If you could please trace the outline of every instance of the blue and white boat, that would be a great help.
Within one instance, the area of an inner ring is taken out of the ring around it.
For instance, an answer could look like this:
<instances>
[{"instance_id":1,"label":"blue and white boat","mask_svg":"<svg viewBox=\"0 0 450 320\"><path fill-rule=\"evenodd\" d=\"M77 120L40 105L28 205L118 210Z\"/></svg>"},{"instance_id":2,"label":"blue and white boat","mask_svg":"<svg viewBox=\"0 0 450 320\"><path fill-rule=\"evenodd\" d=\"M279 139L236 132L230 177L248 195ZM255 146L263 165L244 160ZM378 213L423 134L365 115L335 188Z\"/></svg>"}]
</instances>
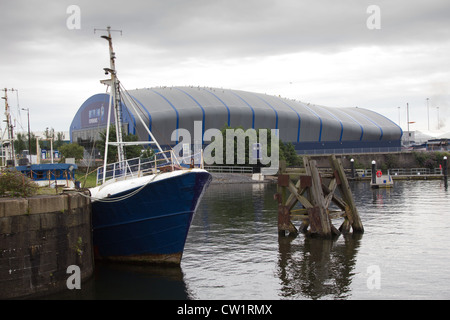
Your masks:
<instances>
[{"instance_id":1,"label":"blue and white boat","mask_svg":"<svg viewBox=\"0 0 450 320\"><path fill-rule=\"evenodd\" d=\"M163 151L149 129L146 127L152 141L134 142L132 144L155 144L159 152L149 161L145 163L124 160L123 147L131 143L123 141L119 131L117 142L109 142L109 126L106 133L105 155L107 153L108 145L116 145L118 150L118 163L107 165L105 156L104 165L98 172L97 176L101 184L91 189L94 255L98 259L138 263L157 263L180 264L188 232L195 212L201 199L211 180L211 175L202 168L194 168L182 169L172 151ZM108 36L101 36L109 42L110 56L110 68L103 69L111 75L111 79L100 81L110 87L109 111L114 102L116 129L121 130L120 107L127 96L126 93L119 93L120 87L114 64L115 55L112 49L111 29L107 27ZM108 124L110 124L110 115L108 111ZM133 102L126 105L133 108Z\"/></svg>"},{"instance_id":2,"label":"blue and white boat","mask_svg":"<svg viewBox=\"0 0 450 320\"><path fill-rule=\"evenodd\" d=\"M91 190L91 197L101 199L92 201L93 221L94 252L97 258L118 261L180 264L190 225L198 205L211 178L210 174L202 169L191 169L154 174L123 180L113 180Z\"/></svg>"},{"instance_id":3,"label":"blue and white boat","mask_svg":"<svg viewBox=\"0 0 450 320\"><path fill-rule=\"evenodd\" d=\"M31 179L40 186L45 187L55 187L75 188L75 172L77 168L77 164L68 164L64 163L58 164L50 163L52 164L36 164L16 166L15 169Z\"/></svg>"}]
</instances>

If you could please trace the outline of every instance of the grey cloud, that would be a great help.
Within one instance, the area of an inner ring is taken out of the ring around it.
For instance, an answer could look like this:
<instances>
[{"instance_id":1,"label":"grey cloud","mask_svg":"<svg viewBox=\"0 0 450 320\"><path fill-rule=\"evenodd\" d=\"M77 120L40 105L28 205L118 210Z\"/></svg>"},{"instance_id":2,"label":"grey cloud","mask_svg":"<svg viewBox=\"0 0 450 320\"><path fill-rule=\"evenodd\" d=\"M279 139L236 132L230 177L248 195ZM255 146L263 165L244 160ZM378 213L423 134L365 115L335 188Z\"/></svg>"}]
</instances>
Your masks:
<instances>
[{"instance_id":1,"label":"grey cloud","mask_svg":"<svg viewBox=\"0 0 450 320\"><path fill-rule=\"evenodd\" d=\"M389 74L390 70L379 70L388 77L420 77L426 73L448 72L444 63L448 53L438 51L447 48L450 38L450 2L446 0L381 0L151 0L147 1L125 0L61 0L57 1L39 0L16 0L12 1L0 1L0 29L2 33L0 47L0 86L19 86L24 91L37 86L53 88L55 82L72 81L65 94L69 96L75 90L81 91L76 97L76 101L80 101L88 95L83 86L88 82L98 84L97 79L103 76L101 69L107 61L107 49L98 34L94 35L94 28L104 28L108 25L123 30L123 37L115 35L115 44L120 65L127 68L120 69L121 75L127 73L131 76L152 70L159 64L167 68L178 67L180 62L195 59L222 64L224 60L235 59L244 62L246 57L257 58L301 52L313 52L325 55L360 47L378 47L388 55L392 47L419 48L431 48L422 55L418 52L418 68L414 68L415 62L410 56L401 74ZM81 30L69 30L66 25L68 5L79 5L81 12ZM365 24L369 15L366 11L369 5L378 5L381 10L381 30L369 30ZM44 93L37 101L50 98L53 92ZM365 81L365 75L361 74L361 81Z\"/></svg>"},{"instance_id":2,"label":"grey cloud","mask_svg":"<svg viewBox=\"0 0 450 320\"><path fill-rule=\"evenodd\" d=\"M1 28L8 31L3 42L13 47L29 41L51 40L60 41L70 36L64 22L67 18L66 9L70 4L77 4L81 8L82 29L77 33L78 41L90 41L94 27L103 28L107 25L123 30L126 35L122 41L142 44L142 48L146 47L168 51L175 56L217 57L270 55L302 51L334 52L352 46L375 45L379 46L406 43L442 41L448 39L450 34L450 3L444 0L420 1L389 1L325 0L321 1L225 0L213 1L209 0L119 1L40 1L19 1L1 2ZM366 29L366 21L369 16L365 9L372 4L378 5L381 10L382 29L374 31Z\"/></svg>"}]
</instances>

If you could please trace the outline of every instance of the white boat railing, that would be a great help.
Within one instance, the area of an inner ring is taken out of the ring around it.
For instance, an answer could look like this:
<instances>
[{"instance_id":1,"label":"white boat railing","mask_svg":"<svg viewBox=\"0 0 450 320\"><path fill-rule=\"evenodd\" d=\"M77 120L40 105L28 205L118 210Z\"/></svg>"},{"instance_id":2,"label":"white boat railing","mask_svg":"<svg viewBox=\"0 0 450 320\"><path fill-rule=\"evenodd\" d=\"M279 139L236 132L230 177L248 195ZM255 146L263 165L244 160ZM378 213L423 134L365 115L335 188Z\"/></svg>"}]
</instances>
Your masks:
<instances>
[{"instance_id":1,"label":"white boat railing","mask_svg":"<svg viewBox=\"0 0 450 320\"><path fill-rule=\"evenodd\" d=\"M154 174L163 171L170 171L193 167L204 168L203 163L203 152L201 151L197 154L185 157L177 157L173 151L174 150L167 150L165 151L156 153L150 158L143 158L139 157L120 162L112 163L107 165L105 171L103 166L98 168L97 169L97 180L96 185L102 184L103 180L103 172L105 172L105 181L112 179L123 179L127 177L140 177L149 174Z\"/></svg>"}]
</instances>

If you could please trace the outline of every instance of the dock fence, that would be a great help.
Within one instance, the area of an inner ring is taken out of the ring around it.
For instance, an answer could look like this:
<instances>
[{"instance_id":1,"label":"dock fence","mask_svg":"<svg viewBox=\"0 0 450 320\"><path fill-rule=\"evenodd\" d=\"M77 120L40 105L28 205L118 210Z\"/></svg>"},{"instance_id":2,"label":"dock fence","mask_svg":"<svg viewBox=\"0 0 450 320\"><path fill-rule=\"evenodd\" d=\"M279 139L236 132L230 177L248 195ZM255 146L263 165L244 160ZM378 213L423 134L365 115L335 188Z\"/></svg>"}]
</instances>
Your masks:
<instances>
[{"instance_id":1,"label":"dock fence","mask_svg":"<svg viewBox=\"0 0 450 320\"><path fill-rule=\"evenodd\" d=\"M442 175L442 169L436 168L432 169L428 168L396 168L392 169L389 169L388 172L391 175L405 175L409 176L422 175Z\"/></svg>"},{"instance_id":2,"label":"dock fence","mask_svg":"<svg viewBox=\"0 0 450 320\"><path fill-rule=\"evenodd\" d=\"M204 169L210 172L221 173L253 173L253 169L252 167L238 166L205 166Z\"/></svg>"}]
</instances>

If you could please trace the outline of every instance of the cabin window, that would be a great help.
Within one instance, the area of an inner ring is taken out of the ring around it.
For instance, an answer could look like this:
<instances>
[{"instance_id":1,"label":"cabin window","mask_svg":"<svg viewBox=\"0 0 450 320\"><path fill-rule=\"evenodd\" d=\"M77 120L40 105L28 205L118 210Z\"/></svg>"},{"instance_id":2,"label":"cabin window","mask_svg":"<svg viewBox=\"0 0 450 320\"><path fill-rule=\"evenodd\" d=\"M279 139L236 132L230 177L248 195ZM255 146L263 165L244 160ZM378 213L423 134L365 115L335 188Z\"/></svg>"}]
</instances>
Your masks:
<instances>
[{"instance_id":1,"label":"cabin window","mask_svg":"<svg viewBox=\"0 0 450 320\"><path fill-rule=\"evenodd\" d=\"M40 171L37 171L36 174L36 179L44 179L44 172Z\"/></svg>"}]
</instances>

